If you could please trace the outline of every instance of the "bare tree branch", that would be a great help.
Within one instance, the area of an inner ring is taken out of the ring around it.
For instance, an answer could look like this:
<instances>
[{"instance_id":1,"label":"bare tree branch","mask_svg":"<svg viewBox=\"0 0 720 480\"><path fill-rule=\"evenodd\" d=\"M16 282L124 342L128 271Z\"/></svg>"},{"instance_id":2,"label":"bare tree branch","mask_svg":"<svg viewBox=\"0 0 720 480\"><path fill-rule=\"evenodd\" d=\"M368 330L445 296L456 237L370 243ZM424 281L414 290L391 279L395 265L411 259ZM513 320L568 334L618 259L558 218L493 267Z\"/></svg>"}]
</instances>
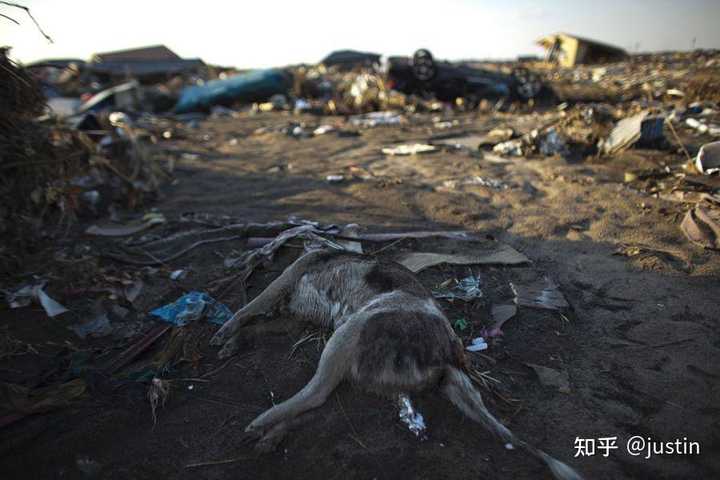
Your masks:
<instances>
[{"instance_id":1,"label":"bare tree branch","mask_svg":"<svg viewBox=\"0 0 720 480\"><path fill-rule=\"evenodd\" d=\"M49 43L54 43L51 37L45 33L40 25L31 13L29 8L25 6L12 2L0 0L0 4L20 9L24 10L26 12L42 35L47 39ZM19 24L18 22L11 18L6 15L0 14L2 16L9 19L17 24Z\"/></svg>"},{"instance_id":2,"label":"bare tree branch","mask_svg":"<svg viewBox=\"0 0 720 480\"><path fill-rule=\"evenodd\" d=\"M0 13L0 17L3 17L18 25L19 25L19 22L11 17L8 16L4 14Z\"/></svg>"}]
</instances>

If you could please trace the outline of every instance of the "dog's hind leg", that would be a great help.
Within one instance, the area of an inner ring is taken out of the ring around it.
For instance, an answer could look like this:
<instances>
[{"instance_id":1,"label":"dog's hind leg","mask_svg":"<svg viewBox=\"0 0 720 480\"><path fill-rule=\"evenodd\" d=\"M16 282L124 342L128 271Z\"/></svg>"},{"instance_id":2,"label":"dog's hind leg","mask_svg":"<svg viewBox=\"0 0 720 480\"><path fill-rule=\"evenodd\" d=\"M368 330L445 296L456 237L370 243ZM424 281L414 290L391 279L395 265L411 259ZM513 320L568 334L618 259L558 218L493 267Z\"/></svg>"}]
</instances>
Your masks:
<instances>
[{"instance_id":1,"label":"dog's hind leg","mask_svg":"<svg viewBox=\"0 0 720 480\"><path fill-rule=\"evenodd\" d=\"M582 480L581 476L570 467L540 450L515 437L513 433L498 421L486 408L479 393L468 376L458 368L448 367L442 387L442 391L445 396L466 415L473 420L483 425L486 429L500 437L507 445L519 447L546 463L555 477L560 480Z\"/></svg>"},{"instance_id":2,"label":"dog's hind leg","mask_svg":"<svg viewBox=\"0 0 720 480\"><path fill-rule=\"evenodd\" d=\"M260 437L261 446L266 435L272 437L285 430L283 426L299 415L307 411L321 406L338 385L346 376L349 371L361 324L348 322L340 327L334 332L323 351L315 374L308 384L294 396L268 410L259 416L248 425L245 431ZM274 426L278 426L279 431L273 431Z\"/></svg>"}]
</instances>

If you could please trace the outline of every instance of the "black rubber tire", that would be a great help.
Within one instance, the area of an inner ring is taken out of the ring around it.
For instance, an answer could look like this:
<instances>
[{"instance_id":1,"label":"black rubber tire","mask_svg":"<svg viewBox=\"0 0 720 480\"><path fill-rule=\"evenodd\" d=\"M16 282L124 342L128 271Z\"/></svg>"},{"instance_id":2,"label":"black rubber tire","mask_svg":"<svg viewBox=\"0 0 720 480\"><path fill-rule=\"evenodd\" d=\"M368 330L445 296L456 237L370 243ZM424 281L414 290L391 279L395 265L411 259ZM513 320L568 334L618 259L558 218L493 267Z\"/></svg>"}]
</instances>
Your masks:
<instances>
[{"instance_id":1,"label":"black rubber tire","mask_svg":"<svg viewBox=\"0 0 720 480\"><path fill-rule=\"evenodd\" d=\"M433 57L430 51L426 49L420 49L413 54L412 65L413 74L417 80L424 82L428 82L434 79L437 74L437 67Z\"/></svg>"},{"instance_id":2,"label":"black rubber tire","mask_svg":"<svg viewBox=\"0 0 720 480\"><path fill-rule=\"evenodd\" d=\"M516 90L516 95L523 100L529 100L538 96L543 88L543 84L537 75L525 68L518 68L513 71L513 77L515 78Z\"/></svg>"}]
</instances>

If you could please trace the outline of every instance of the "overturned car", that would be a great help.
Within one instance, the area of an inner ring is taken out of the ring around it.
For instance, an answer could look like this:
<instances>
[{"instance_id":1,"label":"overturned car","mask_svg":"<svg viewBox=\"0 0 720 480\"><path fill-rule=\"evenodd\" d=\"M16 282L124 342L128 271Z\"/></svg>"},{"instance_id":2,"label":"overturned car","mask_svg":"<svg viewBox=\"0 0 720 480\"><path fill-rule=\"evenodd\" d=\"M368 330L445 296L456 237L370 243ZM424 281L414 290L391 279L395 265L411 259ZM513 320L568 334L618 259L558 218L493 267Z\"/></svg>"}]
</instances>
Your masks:
<instances>
[{"instance_id":1,"label":"overturned car","mask_svg":"<svg viewBox=\"0 0 720 480\"><path fill-rule=\"evenodd\" d=\"M412 58L402 57L389 57L388 62L388 87L409 95L432 96L442 101L453 101L457 98L463 98L472 103L476 103L483 99L503 99L525 101L537 98L547 90L538 77L527 69L517 68L510 73L506 73L459 64L435 60L431 52L425 49L419 49Z\"/></svg>"}]
</instances>

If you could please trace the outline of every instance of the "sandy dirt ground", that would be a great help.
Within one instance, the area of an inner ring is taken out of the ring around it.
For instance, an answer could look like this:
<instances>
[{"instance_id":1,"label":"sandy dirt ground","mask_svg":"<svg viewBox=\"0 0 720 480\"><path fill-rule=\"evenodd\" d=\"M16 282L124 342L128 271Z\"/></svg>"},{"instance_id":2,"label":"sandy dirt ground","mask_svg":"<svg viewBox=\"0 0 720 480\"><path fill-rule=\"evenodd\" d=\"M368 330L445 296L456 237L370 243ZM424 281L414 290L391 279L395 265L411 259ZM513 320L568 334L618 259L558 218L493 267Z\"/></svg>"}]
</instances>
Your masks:
<instances>
[{"instance_id":1,"label":"sandy dirt ground","mask_svg":"<svg viewBox=\"0 0 720 480\"><path fill-rule=\"evenodd\" d=\"M451 319L466 318L471 329L460 333L466 341L488 321L489 305L507 295L507 281L529 270L547 275L558 285L572 307L563 313L523 307L504 327L505 335L472 361L500 383L485 394L489 407L511 430L591 478L717 478L720 473L720 336L717 329L720 255L691 245L680 230L683 206L639 193L623 184L623 171L685 161L678 153L634 149L612 159L589 159L573 163L558 157L498 157L460 151L444 151L408 157L386 157L379 149L401 143L425 142L436 133L430 115L417 115L409 124L361 130L360 135L327 134L299 140L276 130L292 121L306 121L308 128L339 119L265 114L204 121L186 138L166 143L177 157L175 184L166 187L154 207L171 219L185 212L201 212L255 222L284 221L291 215L324 223L358 223L369 232L470 229L484 237L511 245L533 261L526 267L471 267L483 277L485 297L474 304L443 302ZM154 424L146 393L149 384L86 372L87 394L66 408L28 417L2 429L0 456L2 478L205 478L341 478L374 479L413 478L551 478L544 466L516 451L510 451L479 426L466 419L434 391L415 400L428 425L428 439L420 442L399 422L396 404L345 384L272 454L257 456L241 440L244 427L261 412L298 391L312 377L321 349L323 332L293 351L293 345L312 329L290 321L278 331L246 334L240 353L229 362L220 361L207 341L217 327L203 323L184 332L185 361L166 374L173 387ZM94 363L118 354L138 336L108 337L81 342L66 328L77 320L68 315L49 320L38 305L28 309L4 310L2 325L12 337L31 344L37 352L2 359L2 380L13 383L29 376L60 379L81 362ZM244 248L242 244L220 243L185 255L148 278L143 300L147 310L174 300L185 290L207 291L213 281L227 276L222 259ZM460 114L451 132L483 133L500 124L527 132L541 122L538 116ZM685 439L700 443L700 455L630 456L625 450L626 441L637 435L662 443ZM301 250L287 247L273 264L254 273L247 294L256 296ZM617 450L576 458L575 438L617 437ZM568 374L569 391L543 385L528 364L543 365ZM443 266L422 273L421 278L430 287L446 279L467 274L468 268ZM81 235L83 225L65 239L64 248L82 244L99 252L109 242ZM83 273L55 270L56 297ZM102 260L98 268L118 276L139 268ZM241 294L231 289L219 298L233 309L241 305ZM145 332L154 321L140 317L122 328ZM499 181L498 188L462 183L475 176ZM167 271L190 268L189 276L178 282L167 280ZM422 241L405 241L385 251L416 248ZM28 271L42 271L42 251ZM344 175L342 183L328 183L327 175ZM388 244L365 244L366 251L374 252Z\"/></svg>"}]
</instances>

